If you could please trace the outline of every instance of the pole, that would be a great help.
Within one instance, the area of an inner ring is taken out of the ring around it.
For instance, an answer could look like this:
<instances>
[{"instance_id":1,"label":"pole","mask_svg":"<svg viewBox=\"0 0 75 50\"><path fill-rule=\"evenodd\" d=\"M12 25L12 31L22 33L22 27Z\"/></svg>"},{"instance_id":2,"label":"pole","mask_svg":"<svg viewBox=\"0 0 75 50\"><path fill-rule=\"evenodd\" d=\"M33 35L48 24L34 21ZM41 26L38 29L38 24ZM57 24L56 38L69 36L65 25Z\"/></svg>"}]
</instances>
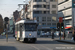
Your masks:
<instances>
[{"instance_id":1,"label":"pole","mask_svg":"<svg viewBox=\"0 0 75 50\"><path fill-rule=\"evenodd\" d=\"M64 41L65 39L65 27L64 29Z\"/></svg>"},{"instance_id":2,"label":"pole","mask_svg":"<svg viewBox=\"0 0 75 50\"><path fill-rule=\"evenodd\" d=\"M6 40L8 43L8 24L6 24Z\"/></svg>"},{"instance_id":3,"label":"pole","mask_svg":"<svg viewBox=\"0 0 75 50\"><path fill-rule=\"evenodd\" d=\"M59 32L60 36L60 41L61 39L61 22L60 25L60 34Z\"/></svg>"},{"instance_id":4,"label":"pole","mask_svg":"<svg viewBox=\"0 0 75 50\"><path fill-rule=\"evenodd\" d=\"M66 12L65 10L64 16L64 41L65 39L65 16ZM65 7L63 8L65 9Z\"/></svg>"}]
</instances>

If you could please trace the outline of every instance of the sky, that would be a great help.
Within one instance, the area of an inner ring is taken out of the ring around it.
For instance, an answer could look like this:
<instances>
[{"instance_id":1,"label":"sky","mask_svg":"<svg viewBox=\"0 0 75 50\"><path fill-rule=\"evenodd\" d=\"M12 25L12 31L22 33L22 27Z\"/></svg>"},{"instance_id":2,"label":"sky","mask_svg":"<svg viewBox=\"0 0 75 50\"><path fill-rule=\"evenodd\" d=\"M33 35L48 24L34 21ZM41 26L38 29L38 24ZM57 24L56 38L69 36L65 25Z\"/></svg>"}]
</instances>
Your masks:
<instances>
[{"instance_id":1,"label":"sky","mask_svg":"<svg viewBox=\"0 0 75 50\"><path fill-rule=\"evenodd\" d=\"M11 18L14 11L16 10L20 10L18 9L19 7L18 4L24 4L24 2L23 1L25 1L25 0L0 0L0 13L4 19L4 17L8 17ZM27 0L26 0L27 1ZM21 9L21 8L20 9Z\"/></svg>"}]
</instances>

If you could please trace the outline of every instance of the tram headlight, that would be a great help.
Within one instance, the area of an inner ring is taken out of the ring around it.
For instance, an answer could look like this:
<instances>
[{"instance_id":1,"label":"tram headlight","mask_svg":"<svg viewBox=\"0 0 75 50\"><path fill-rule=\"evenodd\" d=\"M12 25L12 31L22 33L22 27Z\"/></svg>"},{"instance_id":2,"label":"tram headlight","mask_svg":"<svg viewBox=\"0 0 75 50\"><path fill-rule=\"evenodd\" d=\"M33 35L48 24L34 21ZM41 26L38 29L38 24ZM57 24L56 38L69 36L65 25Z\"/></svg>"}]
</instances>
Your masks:
<instances>
[{"instance_id":1,"label":"tram headlight","mask_svg":"<svg viewBox=\"0 0 75 50\"><path fill-rule=\"evenodd\" d=\"M32 35L30 34L29 34L30 36Z\"/></svg>"}]
</instances>

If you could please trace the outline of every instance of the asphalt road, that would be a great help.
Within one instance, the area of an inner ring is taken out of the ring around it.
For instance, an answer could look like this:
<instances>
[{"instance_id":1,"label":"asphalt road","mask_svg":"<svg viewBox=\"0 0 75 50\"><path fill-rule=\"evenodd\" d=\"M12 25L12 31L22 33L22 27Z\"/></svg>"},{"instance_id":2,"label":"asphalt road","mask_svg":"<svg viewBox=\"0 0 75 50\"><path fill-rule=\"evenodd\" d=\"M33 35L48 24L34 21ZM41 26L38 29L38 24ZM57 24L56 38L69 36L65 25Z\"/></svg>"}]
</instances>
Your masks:
<instances>
[{"instance_id":1,"label":"asphalt road","mask_svg":"<svg viewBox=\"0 0 75 50\"><path fill-rule=\"evenodd\" d=\"M4 39L0 39L0 50L75 50L75 45L73 44L68 44L55 41L50 38L44 38L46 37L41 38L37 38L37 42L35 43L23 43L15 40L15 38L11 37L10 36L7 43L5 37Z\"/></svg>"}]
</instances>

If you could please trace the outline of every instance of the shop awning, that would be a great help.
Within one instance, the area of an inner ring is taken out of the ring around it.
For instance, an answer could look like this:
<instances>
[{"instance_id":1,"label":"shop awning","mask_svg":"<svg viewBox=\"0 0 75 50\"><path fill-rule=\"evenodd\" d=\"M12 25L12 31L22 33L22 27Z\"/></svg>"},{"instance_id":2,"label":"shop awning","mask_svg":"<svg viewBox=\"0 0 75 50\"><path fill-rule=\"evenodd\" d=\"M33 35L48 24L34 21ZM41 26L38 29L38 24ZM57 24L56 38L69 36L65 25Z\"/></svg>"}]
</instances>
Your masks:
<instances>
[{"instance_id":1,"label":"shop awning","mask_svg":"<svg viewBox=\"0 0 75 50\"><path fill-rule=\"evenodd\" d=\"M68 29L73 27L65 27L65 29Z\"/></svg>"}]
</instances>

